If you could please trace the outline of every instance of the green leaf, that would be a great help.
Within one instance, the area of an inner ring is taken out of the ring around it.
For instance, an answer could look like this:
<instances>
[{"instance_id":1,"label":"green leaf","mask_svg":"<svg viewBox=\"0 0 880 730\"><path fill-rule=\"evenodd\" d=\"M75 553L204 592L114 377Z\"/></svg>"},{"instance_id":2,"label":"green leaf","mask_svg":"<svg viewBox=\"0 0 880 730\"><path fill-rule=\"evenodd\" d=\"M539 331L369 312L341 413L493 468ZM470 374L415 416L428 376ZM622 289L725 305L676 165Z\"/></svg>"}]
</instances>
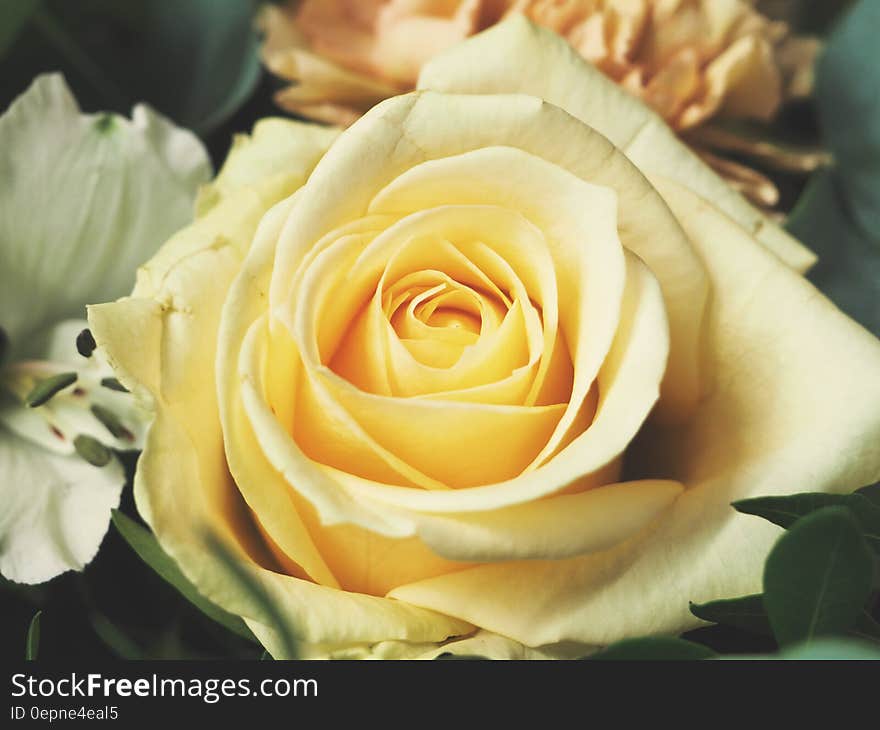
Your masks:
<instances>
[{"instance_id":1,"label":"green leaf","mask_svg":"<svg viewBox=\"0 0 880 730\"><path fill-rule=\"evenodd\" d=\"M873 558L854 518L846 507L836 506L824 508L800 520L777 542L766 561L764 573L764 603L775 636L780 645L788 645L823 635L844 633L853 628L870 595L873 576Z\"/></svg>"},{"instance_id":2,"label":"green leaf","mask_svg":"<svg viewBox=\"0 0 880 730\"><path fill-rule=\"evenodd\" d=\"M135 103L144 101L182 125L204 135L225 121L252 95L260 78L259 41L253 21L257 0L139 0L133 3L116 0L45 0L17 44L5 58L4 77L0 79L6 98L23 88L36 74L62 70L85 107L127 113Z\"/></svg>"},{"instance_id":3,"label":"green leaf","mask_svg":"<svg viewBox=\"0 0 880 730\"><path fill-rule=\"evenodd\" d=\"M880 660L880 649L875 645L867 643L844 639L822 639L795 646L784 651L777 657L768 657L790 660Z\"/></svg>"},{"instance_id":4,"label":"green leaf","mask_svg":"<svg viewBox=\"0 0 880 730\"><path fill-rule=\"evenodd\" d=\"M626 640L616 643L597 653L585 659L590 660L699 660L712 658L716 656L714 652L706 647L696 643L673 637L646 637Z\"/></svg>"},{"instance_id":5,"label":"green leaf","mask_svg":"<svg viewBox=\"0 0 880 730\"><path fill-rule=\"evenodd\" d=\"M259 44L253 21L256 2L249 0L219 3L215 0L150 0L148 50L157 66L149 72L154 79L161 78L161 83L154 83L151 93L159 109L166 109L172 118L204 135L230 117L252 95L260 78ZM186 69L189 76L181 77L181 69Z\"/></svg>"},{"instance_id":6,"label":"green leaf","mask_svg":"<svg viewBox=\"0 0 880 730\"><path fill-rule=\"evenodd\" d=\"M816 92L821 120L827 142L838 161L840 174L838 178L850 210L861 230L870 234L875 243L880 243L880 127L880 95L876 92L880 85L880 47L877 43L877 30L880 26L880 4L873 0L862 0L844 18L834 33L818 66Z\"/></svg>"},{"instance_id":7,"label":"green leaf","mask_svg":"<svg viewBox=\"0 0 880 730\"><path fill-rule=\"evenodd\" d=\"M795 23L797 30L802 33L813 34L825 34L836 20L847 10L855 4L855 0L799 0L796 14Z\"/></svg>"},{"instance_id":8,"label":"green leaf","mask_svg":"<svg viewBox=\"0 0 880 730\"><path fill-rule=\"evenodd\" d=\"M723 626L735 628L753 634L764 636L774 636L763 601L763 594L754 594L738 598L716 601L703 604L690 603L690 610L697 617ZM869 640L880 641L880 626L867 610L863 610L856 623L855 628L846 633L852 637Z\"/></svg>"},{"instance_id":9,"label":"green leaf","mask_svg":"<svg viewBox=\"0 0 880 730\"><path fill-rule=\"evenodd\" d=\"M838 506L847 508L856 520L863 536L879 556L880 554L880 505L872 501L868 495L873 495L873 486L852 494L840 495L820 493L804 493L781 497L766 497L742 500L732 505L742 513L758 516L787 529L803 517L825 507Z\"/></svg>"},{"instance_id":10,"label":"green leaf","mask_svg":"<svg viewBox=\"0 0 880 730\"><path fill-rule=\"evenodd\" d=\"M880 45L876 41L876 30L880 25L880 4L873 0L861 0L844 16L832 36L817 68L816 102L826 143L838 162L835 168L815 176L789 219L788 229L817 252L821 259L809 278L843 310L875 333L880 333L880 93Z\"/></svg>"},{"instance_id":11,"label":"green leaf","mask_svg":"<svg viewBox=\"0 0 880 730\"><path fill-rule=\"evenodd\" d=\"M25 661L33 661L37 659L39 650L40 641L41 611L37 611L30 622L26 640L25 657Z\"/></svg>"},{"instance_id":12,"label":"green leaf","mask_svg":"<svg viewBox=\"0 0 880 730\"><path fill-rule=\"evenodd\" d=\"M0 60L6 54L17 39L19 35L33 15L40 7L42 0L8 0L0 5Z\"/></svg>"},{"instance_id":13,"label":"green leaf","mask_svg":"<svg viewBox=\"0 0 880 730\"><path fill-rule=\"evenodd\" d=\"M95 612L90 617L90 622L94 631L105 645L119 658L127 660L141 660L146 658L143 651L138 644L106 617L102 614Z\"/></svg>"},{"instance_id":14,"label":"green leaf","mask_svg":"<svg viewBox=\"0 0 880 730\"><path fill-rule=\"evenodd\" d=\"M772 629L764 607L763 597L760 593L737 598L714 601L702 604L690 603L690 612L697 617L714 623L739 629L754 634L772 636Z\"/></svg>"},{"instance_id":15,"label":"green leaf","mask_svg":"<svg viewBox=\"0 0 880 730\"><path fill-rule=\"evenodd\" d=\"M236 634L251 641L257 641L241 618L228 613L204 598L180 570L174 561L164 552L156 539L150 532L120 511L114 509L112 520L120 534L144 562L154 570L158 575L175 588L189 601L207 616Z\"/></svg>"},{"instance_id":16,"label":"green leaf","mask_svg":"<svg viewBox=\"0 0 880 730\"><path fill-rule=\"evenodd\" d=\"M880 334L880 249L875 240L860 229L848 211L850 204L842 187L841 169L823 171L814 175L788 222L787 229L819 255L819 262L810 272L808 278L841 309L851 317L876 334Z\"/></svg>"},{"instance_id":17,"label":"green leaf","mask_svg":"<svg viewBox=\"0 0 880 730\"><path fill-rule=\"evenodd\" d=\"M296 641L290 626L275 602L258 581L215 534L209 532L205 536L208 549L217 557L224 566L229 574L230 579L238 583L245 594L249 595L268 623L277 633L281 641L285 659L295 659L298 654Z\"/></svg>"},{"instance_id":18,"label":"green leaf","mask_svg":"<svg viewBox=\"0 0 880 730\"><path fill-rule=\"evenodd\" d=\"M850 633L853 636L863 639L880 642L880 625L867 610L864 610L857 621L856 626Z\"/></svg>"},{"instance_id":19,"label":"green leaf","mask_svg":"<svg viewBox=\"0 0 880 730\"><path fill-rule=\"evenodd\" d=\"M845 15L833 34L817 68L816 101L826 142L837 161L836 168L815 176L789 220L788 229L818 253L821 261L809 276L812 281L848 314L876 333L880 333L880 93L880 45L876 41L877 29L880 25L880 4L873 0L861 0Z\"/></svg>"},{"instance_id":20,"label":"green leaf","mask_svg":"<svg viewBox=\"0 0 880 730\"><path fill-rule=\"evenodd\" d=\"M855 493L862 495L876 505L880 506L880 482L860 489Z\"/></svg>"}]
</instances>

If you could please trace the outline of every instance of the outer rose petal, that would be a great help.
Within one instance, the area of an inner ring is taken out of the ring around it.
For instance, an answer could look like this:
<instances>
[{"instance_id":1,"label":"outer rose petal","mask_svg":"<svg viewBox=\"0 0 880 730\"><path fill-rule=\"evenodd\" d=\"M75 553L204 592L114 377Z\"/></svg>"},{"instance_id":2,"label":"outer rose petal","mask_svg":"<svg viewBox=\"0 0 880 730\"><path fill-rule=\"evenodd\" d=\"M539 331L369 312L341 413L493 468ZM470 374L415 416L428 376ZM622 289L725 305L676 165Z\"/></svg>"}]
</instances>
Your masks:
<instances>
[{"instance_id":1,"label":"outer rose petal","mask_svg":"<svg viewBox=\"0 0 880 730\"><path fill-rule=\"evenodd\" d=\"M228 610L265 626L271 622L260 607L228 580L228 574L202 541L207 528L234 546L304 641L325 644L372 643L389 639L420 643L437 642L472 631L470 624L387 599L351 594L283 574L255 525L227 469L213 374L221 309L229 287L268 207L295 191L325 147L319 145L304 156L298 154L275 163L288 174L239 189L230 200L222 197L206 216L174 237L145 270L133 297L89 308L89 320L94 336L123 383L152 405L156 415L134 480L137 506L166 550L203 594ZM274 135L265 139L270 148L252 149L247 153L269 159L269 149L279 149ZM294 136L302 125L286 123ZM235 152L229 163L231 171L237 165ZM261 135L255 134L251 144L260 145Z\"/></svg>"},{"instance_id":2,"label":"outer rose petal","mask_svg":"<svg viewBox=\"0 0 880 730\"><path fill-rule=\"evenodd\" d=\"M735 499L803 491L847 492L880 479L880 343L844 315L806 281L783 266L743 229L707 202L674 182L655 180L707 264L715 292L708 323L714 383L712 392L689 424L679 429L656 427L642 437L643 458L652 472L681 480L688 489L653 528L611 551L570 560L484 566L395 589L391 595L407 602L439 610L534 646L566 640L602 645L636 634L675 633L695 624L686 603L759 592L762 562L779 532L774 526L736 513L728 505Z\"/></svg>"},{"instance_id":3,"label":"outer rose petal","mask_svg":"<svg viewBox=\"0 0 880 730\"><path fill-rule=\"evenodd\" d=\"M815 255L746 202L682 143L660 117L585 61L558 35L515 16L435 57L423 69L419 79L418 89L457 93L485 94L522 92L536 96L561 107L606 136L645 173L667 176L712 201L722 211L739 223L793 268L803 273L815 263Z\"/></svg>"}]
</instances>

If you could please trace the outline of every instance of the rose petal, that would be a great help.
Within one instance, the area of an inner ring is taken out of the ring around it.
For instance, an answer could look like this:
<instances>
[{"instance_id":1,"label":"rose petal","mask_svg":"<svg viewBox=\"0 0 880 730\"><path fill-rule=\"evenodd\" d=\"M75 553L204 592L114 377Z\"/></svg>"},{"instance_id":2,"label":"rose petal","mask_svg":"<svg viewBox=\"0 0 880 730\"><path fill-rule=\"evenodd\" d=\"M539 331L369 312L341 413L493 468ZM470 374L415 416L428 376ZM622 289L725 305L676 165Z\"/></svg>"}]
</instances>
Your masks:
<instances>
[{"instance_id":1,"label":"rose petal","mask_svg":"<svg viewBox=\"0 0 880 730\"><path fill-rule=\"evenodd\" d=\"M513 17L437 56L423 68L417 88L452 93L483 94L521 92L535 95L563 108L606 136L644 172L667 176L715 203L717 207L753 233L765 245L796 270L804 272L816 261L815 255L750 205L695 156L657 115L581 58L555 33L533 25L520 16Z\"/></svg>"},{"instance_id":2,"label":"rose petal","mask_svg":"<svg viewBox=\"0 0 880 730\"><path fill-rule=\"evenodd\" d=\"M394 590L393 597L457 616L533 646L567 640L603 645L636 634L677 633L694 625L687 603L760 592L761 566L779 531L776 527L736 513L728 504L736 499L804 491L847 492L880 479L880 348L875 338L843 315L805 280L784 267L739 226L708 203L672 181L656 180L708 265L715 294L709 320L714 390L690 425L678 429L656 428L643 441L651 446L638 456L650 469L682 481L688 489L651 531L607 552L570 560L479 567Z\"/></svg>"}]
</instances>

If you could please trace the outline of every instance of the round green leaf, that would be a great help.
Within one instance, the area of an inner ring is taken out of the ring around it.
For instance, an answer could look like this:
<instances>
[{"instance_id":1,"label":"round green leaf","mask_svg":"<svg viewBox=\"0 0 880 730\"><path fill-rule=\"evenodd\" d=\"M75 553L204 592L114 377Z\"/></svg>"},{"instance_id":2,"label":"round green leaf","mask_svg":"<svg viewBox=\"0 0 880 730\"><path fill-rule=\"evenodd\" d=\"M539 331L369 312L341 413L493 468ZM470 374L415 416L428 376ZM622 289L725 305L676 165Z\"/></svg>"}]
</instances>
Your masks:
<instances>
[{"instance_id":1,"label":"round green leaf","mask_svg":"<svg viewBox=\"0 0 880 730\"><path fill-rule=\"evenodd\" d=\"M837 506L822 509L800 520L779 540L766 561L764 575L764 604L777 641L783 645L809 640L816 636L844 633L853 628L862 612L871 591L873 571L873 558L854 518L846 507Z\"/></svg>"}]
</instances>

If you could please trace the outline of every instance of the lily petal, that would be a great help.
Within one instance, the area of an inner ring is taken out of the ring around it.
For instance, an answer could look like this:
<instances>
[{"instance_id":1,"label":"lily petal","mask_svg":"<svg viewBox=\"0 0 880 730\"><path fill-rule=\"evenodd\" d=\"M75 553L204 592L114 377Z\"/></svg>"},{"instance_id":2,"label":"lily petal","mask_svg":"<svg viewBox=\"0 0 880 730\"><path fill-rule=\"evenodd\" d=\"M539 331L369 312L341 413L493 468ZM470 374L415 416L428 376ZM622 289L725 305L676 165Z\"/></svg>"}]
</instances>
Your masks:
<instances>
[{"instance_id":1,"label":"lily petal","mask_svg":"<svg viewBox=\"0 0 880 730\"><path fill-rule=\"evenodd\" d=\"M40 76L0 119L0 270L0 324L12 340L13 358L30 353L22 340L59 320L82 317L87 302L114 300L130 290L132 273L175 231L191 219L196 190L210 176L210 164L204 148L194 135L176 127L144 105L135 106L132 120L109 114L83 115L60 74Z\"/></svg>"},{"instance_id":2,"label":"lily petal","mask_svg":"<svg viewBox=\"0 0 880 730\"><path fill-rule=\"evenodd\" d=\"M95 555L108 528L111 510L118 506L125 479L123 467L115 457L103 467L95 467L76 455L59 455L46 450L0 426L0 508L0 573L12 581L29 584L41 583L67 570L81 570Z\"/></svg>"}]
</instances>

